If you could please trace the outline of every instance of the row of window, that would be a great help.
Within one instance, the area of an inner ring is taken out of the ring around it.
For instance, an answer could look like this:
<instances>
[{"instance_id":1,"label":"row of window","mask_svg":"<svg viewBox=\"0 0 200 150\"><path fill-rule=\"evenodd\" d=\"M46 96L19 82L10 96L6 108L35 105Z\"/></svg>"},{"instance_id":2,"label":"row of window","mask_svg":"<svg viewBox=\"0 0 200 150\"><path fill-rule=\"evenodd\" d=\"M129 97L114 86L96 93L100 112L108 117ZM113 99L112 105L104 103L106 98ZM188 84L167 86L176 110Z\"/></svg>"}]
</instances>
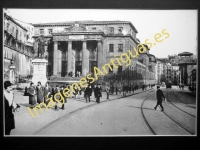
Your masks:
<instances>
[{"instance_id":1,"label":"row of window","mask_svg":"<svg viewBox=\"0 0 200 150\"><path fill-rule=\"evenodd\" d=\"M114 44L109 44L109 52L114 52ZM118 52L123 52L123 44L118 44Z\"/></svg>"},{"instance_id":2,"label":"row of window","mask_svg":"<svg viewBox=\"0 0 200 150\"><path fill-rule=\"evenodd\" d=\"M114 27L109 27L109 34L114 34ZM118 33L120 33L120 35L123 31L123 27L119 27L118 29ZM40 29L40 34L43 35L44 35L44 29ZM48 29L48 34L51 34L52 33L52 29ZM96 27L92 27L92 30L96 30L97 28ZM130 28L130 34L133 35L133 32ZM65 28L64 31L67 31L67 28Z\"/></svg>"},{"instance_id":3,"label":"row of window","mask_svg":"<svg viewBox=\"0 0 200 150\"><path fill-rule=\"evenodd\" d=\"M28 38L28 36L26 34L22 35L22 32L18 31L18 29L16 29L16 33L15 31L15 27L13 25L11 32L12 35L14 35L15 32L15 35L15 36L17 40L22 40L24 35L24 39L27 40ZM9 23L7 23L7 29L8 33L10 30L9 30L11 27Z\"/></svg>"},{"instance_id":4,"label":"row of window","mask_svg":"<svg viewBox=\"0 0 200 150\"><path fill-rule=\"evenodd\" d=\"M44 29L40 29L40 35L44 35ZM52 34L52 29L48 29L48 34ZM65 28L65 30L66 30L66 29Z\"/></svg>"},{"instance_id":5,"label":"row of window","mask_svg":"<svg viewBox=\"0 0 200 150\"><path fill-rule=\"evenodd\" d=\"M19 44L13 39L7 39L6 37L5 41L5 45L6 45L13 48L14 49L28 55L32 56L33 54L33 48L28 46L26 46L20 43Z\"/></svg>"}]
</instances>

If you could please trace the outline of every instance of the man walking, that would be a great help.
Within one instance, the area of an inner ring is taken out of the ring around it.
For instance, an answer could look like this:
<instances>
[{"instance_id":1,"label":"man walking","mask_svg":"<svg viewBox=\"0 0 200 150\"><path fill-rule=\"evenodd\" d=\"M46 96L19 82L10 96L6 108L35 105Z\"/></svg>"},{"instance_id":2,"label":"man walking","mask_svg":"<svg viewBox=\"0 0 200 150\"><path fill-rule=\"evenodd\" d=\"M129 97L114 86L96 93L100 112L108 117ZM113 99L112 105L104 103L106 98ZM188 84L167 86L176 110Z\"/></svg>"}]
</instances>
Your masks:
<instances>
[{"instance_id":1,"label":"man walking","mask_svg":"<svg viewBox=\"0 0 200 150\"><path fill-rule=\"evenodd\" d=\"M109 94L110 90L109 85L106 85L106 87L107 99L109 99Z\"/></svg>"},{"instance_id":2,"label":"man walking","mask_svg":"<svg viewBox=\"0 0 200 150\"><path fill-rule=\"evenodd\" d=\"M161 111L164 111L164 109L162 105L162 96L165 100L166 103L166 99L161 89L160 90L160 86L157 86L156 97L157 95L157 103L155 107L154 106L155 111L158 105L160 105L161 109Z\"/></svg>"},{"instance_id":3,"label":"man walking","mask_svg":"<svg viewBox=\"0 0 200 150\"><path fill-rule=\"evenodd\" d=\"M86 103L89 101L90 103L90 97L92 94L92 90L91 85L88 85L88 86L85 91L85 95Z\"/></svg>"},{"instance_id":4,"label":"man walking","mask_svg":"<svg viewBox=\"0 0 200 150\"><path fill-rule=\"evenodd\" d=\"M98 84L96 90L96 96L97 100L96 98L97 103L100 103L100 97L102 97L102 92L101 94L102 91L100 85L101 84Z\"/></svg>"}]
</instances>

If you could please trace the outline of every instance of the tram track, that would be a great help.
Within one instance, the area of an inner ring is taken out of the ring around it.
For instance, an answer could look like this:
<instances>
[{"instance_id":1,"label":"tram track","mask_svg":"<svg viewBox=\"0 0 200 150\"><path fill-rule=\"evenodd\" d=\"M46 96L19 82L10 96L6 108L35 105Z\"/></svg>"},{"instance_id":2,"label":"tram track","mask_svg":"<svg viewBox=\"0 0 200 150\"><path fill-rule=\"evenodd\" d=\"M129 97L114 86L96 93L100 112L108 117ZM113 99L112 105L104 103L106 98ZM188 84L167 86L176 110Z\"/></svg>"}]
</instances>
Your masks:
<instances>
[{"instance_id":1,"label":"tram track","mask_svg":"<svg viewBox=\"0 0 200 150\"><path fill-rule=\"evenodd\" d=\"M173 90L172 92L173 94L180 102L193 109L196 109L192 107L181 100L180 99L177 95L176 96Z\"/></svg>"},{"instance_id":2,"label":"tram track","mask_svg":"<svg viewBox=\"0 0 200 150\"><path fill-rule=\"evenodd\" d=\"M184 124L177 120L176 118L169 114L164 111L163 110L163 114L166 116L176 124L179 126L187 132L192 135L196 134L195 133L195 131L194 131L188 127ZM141 105L141 111L142 117L145 123L152 134L153 135L157 135L153 128L151 126L144 114L143 110L143 106L146 100L152 96L154 94L151 94L151 95L145 98ZM188 114L191 116L195 117L195 116L190 114L186 112ZM171 102L170 103L174 106ZM168 98L168 95L167 96Z\"/></svg>"},{"instance_id":3,"label":"tram track","mask_svg":"<svg viewBox=\"0 0 200 150\"><path fill-rule=\"evenodd\" d=\"M167 98L171 105L172 105L176 108L189 115L193 117L197 117L195 115L191 114L184 110L175 105L173 102L171 102L168 95L169 93L168 88L167 91ZM179 101L188 106L190 106L186 104L179 99ZM175 97L177 98L176 95ZM192 108L191 106L190 108ZM174 93L173 92L173 94L174 94Z\"/></svg>"},{"instance_id":4,"label":"tram track","mask_svg":"<svg viewBox=\"0 0 200 150\"><path fill-rule=\"evenodd\" d=\"M156 135L155 131L153 129L148 122L144 114L143 109L143 105L146 100L154 94L152 94L150 95L144 99L144 100L141 105L141 111L142 117L145 123L150 131L153 135Z\"/></svg>"}]
</instances>

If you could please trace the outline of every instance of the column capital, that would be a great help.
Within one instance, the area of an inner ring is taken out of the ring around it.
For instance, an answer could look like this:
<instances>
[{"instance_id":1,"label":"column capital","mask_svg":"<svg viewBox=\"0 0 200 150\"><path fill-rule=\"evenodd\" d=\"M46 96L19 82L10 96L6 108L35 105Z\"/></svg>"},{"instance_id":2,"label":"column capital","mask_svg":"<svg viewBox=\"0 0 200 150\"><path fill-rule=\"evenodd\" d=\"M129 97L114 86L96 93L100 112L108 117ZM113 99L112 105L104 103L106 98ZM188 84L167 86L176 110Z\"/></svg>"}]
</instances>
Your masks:
<instances>
[{"instance_id":1,"label":"column capital","mask_svg":"<svg viewBox=\"0 0 200 150\"><path fill-rule=\"evenodd\" d=\"M58 41L54 41L54 44L58 44Z\"/></svg>"}]
</instances>

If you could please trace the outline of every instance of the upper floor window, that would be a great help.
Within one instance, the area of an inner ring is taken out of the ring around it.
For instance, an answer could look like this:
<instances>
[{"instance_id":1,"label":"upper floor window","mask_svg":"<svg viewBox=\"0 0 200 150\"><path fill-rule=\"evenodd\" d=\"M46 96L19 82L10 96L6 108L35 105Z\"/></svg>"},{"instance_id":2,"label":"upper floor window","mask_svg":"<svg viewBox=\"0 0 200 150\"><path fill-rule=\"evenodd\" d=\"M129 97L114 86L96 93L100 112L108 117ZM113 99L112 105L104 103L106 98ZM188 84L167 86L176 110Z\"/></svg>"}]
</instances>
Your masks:
<instances>
[{"instance_id":1,"label":"upper floor window","mask_svg":"<svg viewBox=\"0 0 200 150\"><path fill-rule=\"evenodd\" d=\"M119 27L118 31L120 32L118 33L122 33L123 29L123 27Z\"/></svg>"},{"instance_id":2,"label":"upper floor window","mask_svg":"<svg viewBox=\"0 0 200 150\"><path fill-rule=\"evenodd\" d=\"M114 34L114 27L109 27L109 33Z\"/></svg>"},{"instance_id":3,"label":"upper floor window","mask_svg":"<svg viewBox=\"0 0 200 150\"><path fill-rule=\"evenodd\" d=\"M113 44L109 44L109 52L114 52L114 45Z\"/></svg>"},{"instance_id":4,"label":"upper floor window","mask_svg":"<svg viewBox=\"0 0 200 150\"><path fill-rule=\"evenodd\" d=\"M92 27L92 30L96 30L96 27Z\"/></svg>"},{"instance_id":5,"label":"upper floor window","mask_svg":"<svg viewBox=\"0 0 200 150\"><path fill-rule=\"evenodd\" d=\"M52 34L52 29L48 29L48 34Z\"/></svg>"},{"instance_id":6,"label":"upper floor window","mask_svg":"<svg viewBox=\"0 0 200 150\"><path fill-rule=\"evenodd\" d=\"M118 44L118 50L119 52L123 52L123 44Z\"/></svg>"},{"instance_id":7,"label":"upper floor window","mask_svg":"<svg viewBox=\"0 0 200 150\"><path fill-rule=\"evenodd\" d=\"M40 34L43 35L44 35L44 29L40 29Z\"/></svg>"}]
</instances>

